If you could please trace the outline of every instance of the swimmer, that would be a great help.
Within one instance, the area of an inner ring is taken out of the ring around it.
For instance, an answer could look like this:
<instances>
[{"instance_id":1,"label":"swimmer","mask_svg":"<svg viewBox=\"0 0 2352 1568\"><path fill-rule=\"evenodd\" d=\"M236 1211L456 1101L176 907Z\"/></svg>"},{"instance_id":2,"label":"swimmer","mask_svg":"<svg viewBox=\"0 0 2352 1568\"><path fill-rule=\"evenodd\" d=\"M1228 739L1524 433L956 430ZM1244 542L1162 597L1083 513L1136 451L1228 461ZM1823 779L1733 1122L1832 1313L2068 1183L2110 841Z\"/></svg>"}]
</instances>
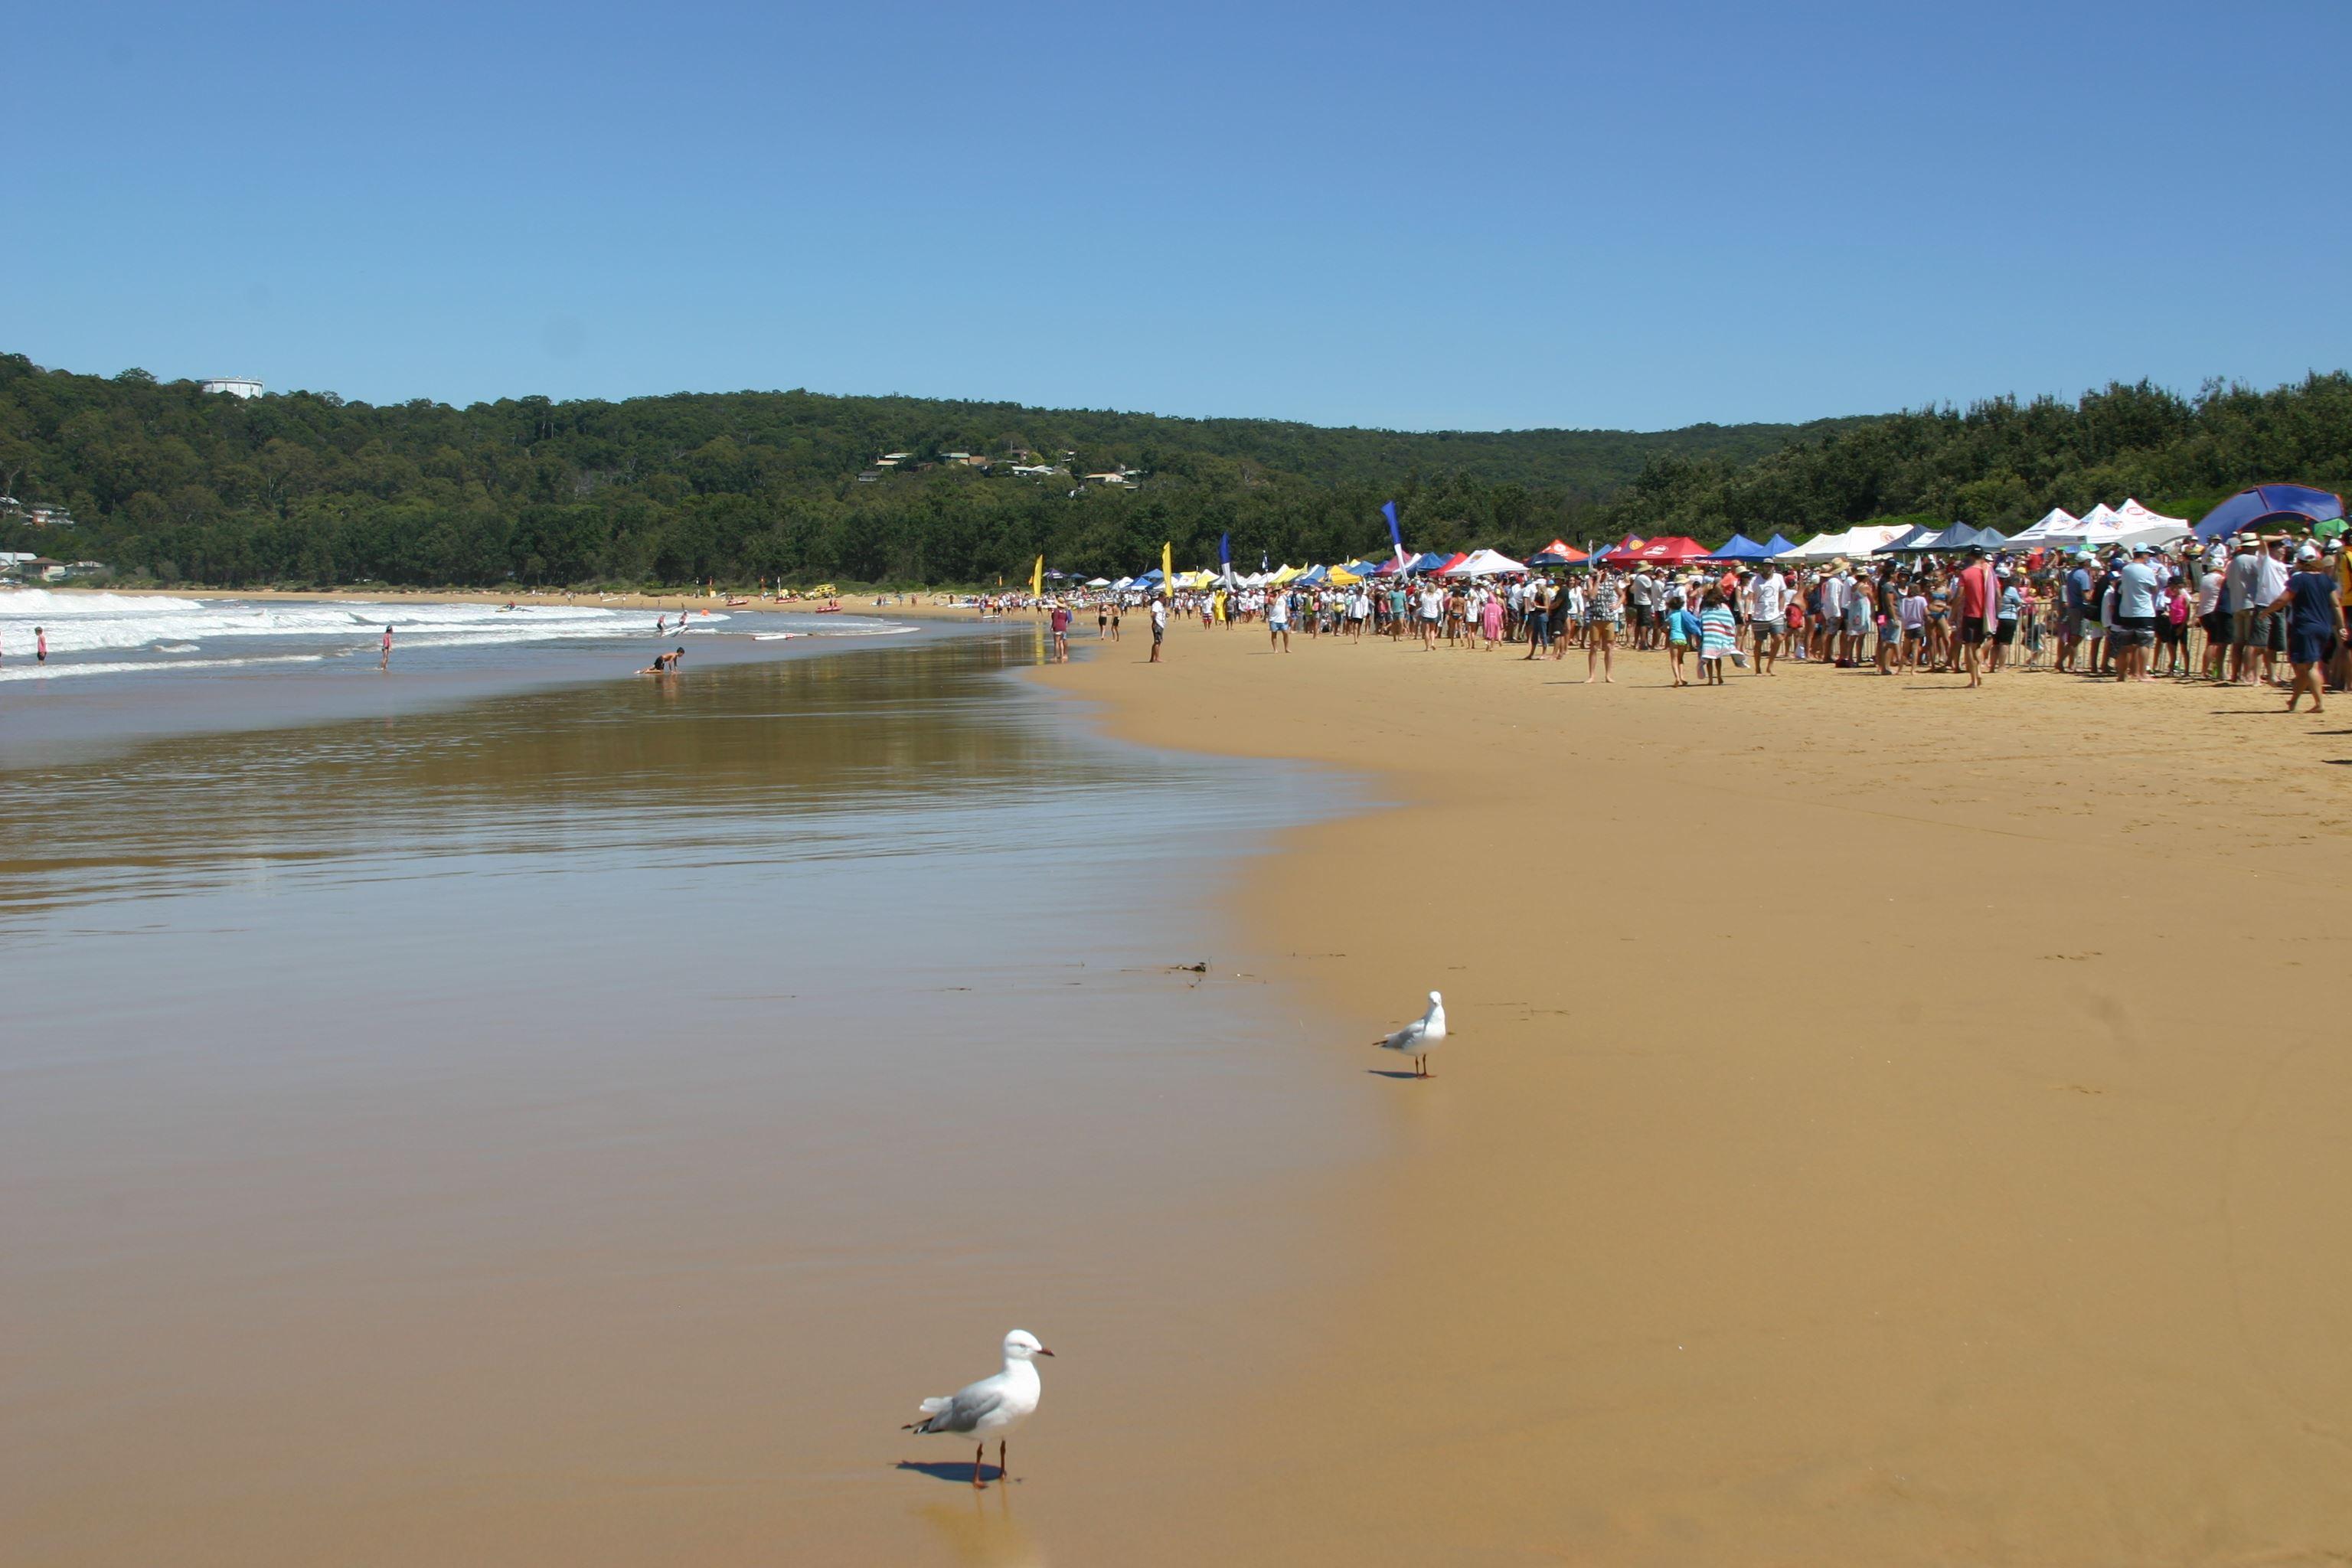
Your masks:
<instances>
[{"instance_id":1,"label":"swimmer","mask_svg":"<svg viewBox=\"0 0 2352 1568\"><path fill-rule=\"evenodd\" d=\"M394 628L388 624L383 634L381 641L380 668L387 668L394 640Z\"/></svg>"},{"instance_id":2,"label":"swimmer","mask_svg":"<svg viewBox=\"0 0 2352 1568\"><path fill-rule=\"evenodd\" d=\"M47 649L44 627L36 626L36 643L37 663L46 664Z\"/></svg>"}]
</instances>

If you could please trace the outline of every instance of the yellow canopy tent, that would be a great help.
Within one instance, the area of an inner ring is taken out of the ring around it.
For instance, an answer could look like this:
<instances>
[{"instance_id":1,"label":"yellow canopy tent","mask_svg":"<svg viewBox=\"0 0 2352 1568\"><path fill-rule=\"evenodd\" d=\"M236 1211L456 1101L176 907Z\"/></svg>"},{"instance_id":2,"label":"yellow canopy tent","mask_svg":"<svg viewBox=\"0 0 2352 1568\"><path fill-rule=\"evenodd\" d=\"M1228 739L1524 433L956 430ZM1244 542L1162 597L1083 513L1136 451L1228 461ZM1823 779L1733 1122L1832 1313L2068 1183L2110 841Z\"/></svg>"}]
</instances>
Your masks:
<instances>
[{"instance_id":1,"label":"yellow canopy tent","mask_svg":"<svg viewBox=\"0 0 2352 1568\"><path fill-rule=\"evenodd\" d=\"M1302 567L1295 567L1286 564L1276 572L1270 579L1270 585L1278 585L1286 584L1304 574L1307 569Z\"/></svg>"},{"instance_id":2,"label":"yellow canopy tent","mask_svg":"<svg viewBox=\"0 0 2352 1568\"><path fill-rule=\"evenodd\" d=\"M1341 586L1354 585L1362 582L1364 578L1341 567L1330 568L1324 580L1329 584Z\"/></svg>"}]
</instances>

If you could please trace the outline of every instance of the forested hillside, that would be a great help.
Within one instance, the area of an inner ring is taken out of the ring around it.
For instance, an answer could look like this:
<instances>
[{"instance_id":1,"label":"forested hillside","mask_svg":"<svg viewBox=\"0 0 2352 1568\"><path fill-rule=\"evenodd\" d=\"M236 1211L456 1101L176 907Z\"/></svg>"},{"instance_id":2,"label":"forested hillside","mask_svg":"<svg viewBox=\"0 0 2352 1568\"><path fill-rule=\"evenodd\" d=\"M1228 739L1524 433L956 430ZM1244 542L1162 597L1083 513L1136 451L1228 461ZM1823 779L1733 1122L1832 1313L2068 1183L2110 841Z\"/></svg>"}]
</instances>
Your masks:
<instances>
[{"instance_id":1,"label":"forested hillside","mask_svg":"<svg viewBox=\"0 0 2352 1568\"><path fill-rule=\"evenodd\" d=\"M123 574L214 585L383 582L425 585L804 581L974 584L1024 576L1034 556L1088 574L1138 571L1172 540L1180 561L1206 562L1227 532L1236 559L1336 560L1381 547L1381 501L1397 499L1415 547L1503 546L1672 530L1706 539L1839 526L1882 514L1927 512L2000 526L2129 494L2177 511L2256 479L2284 478L2338 485L2352 473L2352 384L2340 373L2269 393L2214 387L2190 401L2146 386L2111 388L2072 405L2042 402L1782 426L1698 426L1670 432L1405 433L909 399L749 392L560 404L533 396L457 408L425 401L379 407L303 391L244 401L131 372L103 378L46 369L0 355L0 493L74 511L73 533L0 523L0 546L107 561ZM1043 479L1009 473L1021 454L1068 472ZM1075 475L1134 469L1125 486L1086 484ZM992 470L940 459L950 451L997 458ZM909 452L900 467L875 476L877 456Z\"/></svg>"}]
</instances>

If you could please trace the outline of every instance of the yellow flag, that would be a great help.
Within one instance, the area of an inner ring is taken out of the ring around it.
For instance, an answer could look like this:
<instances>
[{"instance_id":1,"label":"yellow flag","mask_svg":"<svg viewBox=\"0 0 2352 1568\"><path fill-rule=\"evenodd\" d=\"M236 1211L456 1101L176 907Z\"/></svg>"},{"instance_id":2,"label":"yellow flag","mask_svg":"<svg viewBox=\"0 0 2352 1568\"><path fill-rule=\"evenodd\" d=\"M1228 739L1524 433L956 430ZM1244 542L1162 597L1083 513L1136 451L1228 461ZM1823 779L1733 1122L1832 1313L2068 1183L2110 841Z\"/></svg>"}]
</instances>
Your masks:
<instances>
[{"instance_id":1,"label":"yellow flag","mask_svg":"<svg viewBox=\"0 0 2352 1568\"><path fill-rule=\"evenodd\" d=\"M1161 590L1162 594L1172 593L1174 584L1173 581L1171 552L1170 543L1164 542L1163 546L1161 572Z\"/></svg>"},{"instance_id":2,"label":"yellow flag","mask_svg":"<svg viewBox=\"0 0 2352 1568\"><path fill-rule=\"evenodd\" d=\"M1041 554L1037 558L1033 569L1032 584L1032 595L1036 596L1042 595L1043 570L1045 557Z\"/></svg>"}]
</instances>

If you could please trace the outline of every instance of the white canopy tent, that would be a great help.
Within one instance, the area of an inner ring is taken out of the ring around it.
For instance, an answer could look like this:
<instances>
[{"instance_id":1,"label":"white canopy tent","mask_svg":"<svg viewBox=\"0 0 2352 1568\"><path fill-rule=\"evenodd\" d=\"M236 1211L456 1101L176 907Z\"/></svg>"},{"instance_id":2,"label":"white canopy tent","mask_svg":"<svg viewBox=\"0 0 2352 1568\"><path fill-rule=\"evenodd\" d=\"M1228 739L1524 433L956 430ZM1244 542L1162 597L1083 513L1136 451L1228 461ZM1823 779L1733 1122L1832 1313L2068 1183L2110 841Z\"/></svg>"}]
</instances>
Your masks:
<instances>
[{"instance_id":1,"label":"white canopy tent","mask_svg":"<svg viewBox=\"0 0 2352 1568\"><path fill-rule=\"evenodd\" d=\"M2071 538L2082 521L2061 507L2053 509L2028 528L2011 537L2009 545L2031 548L2053 543Z\"/></svg>"},{"instance_id":2,"label":"white canopy tent","mask_svg":"<svg viewBox=\"0 0 2352 1568\"><path fill-rule=\"evenodd\" d=\"M1444 575L1475 577L1527 572L1528 568L1522 563L1511 559L1494 550L1483 548L1475 552L1446 572Z\"/></svg>"},{"instance_id":3,"label":"white canopy tent","mask_svg":"<svg viewBox=\"0 0 2352 1568\"><path fill-rule=\"evenodd\" d=\"M1784 562L1812 563L1830 561L1842 556L1851 558L1867 556L1882 545L1908 531L1907 525L1872 525L1853 527L1838 534L1821 533L1775 559Z\"/></svg>"},{"instance_id":4,"label":"white canopy tent","mask_svg":"<svg viewBox=\"0 0 2352 1568\"><path fill-rule=\"evenodd\" d=\"M2158 546L2168 544L2189 534L2191 529L2186 520L2163 516L2133 499L2127 498L2121 507L2115 509L2114 516L2122 530L2116 542L2125 546L2139 545Z\"/></svg>"}]
</instances>

